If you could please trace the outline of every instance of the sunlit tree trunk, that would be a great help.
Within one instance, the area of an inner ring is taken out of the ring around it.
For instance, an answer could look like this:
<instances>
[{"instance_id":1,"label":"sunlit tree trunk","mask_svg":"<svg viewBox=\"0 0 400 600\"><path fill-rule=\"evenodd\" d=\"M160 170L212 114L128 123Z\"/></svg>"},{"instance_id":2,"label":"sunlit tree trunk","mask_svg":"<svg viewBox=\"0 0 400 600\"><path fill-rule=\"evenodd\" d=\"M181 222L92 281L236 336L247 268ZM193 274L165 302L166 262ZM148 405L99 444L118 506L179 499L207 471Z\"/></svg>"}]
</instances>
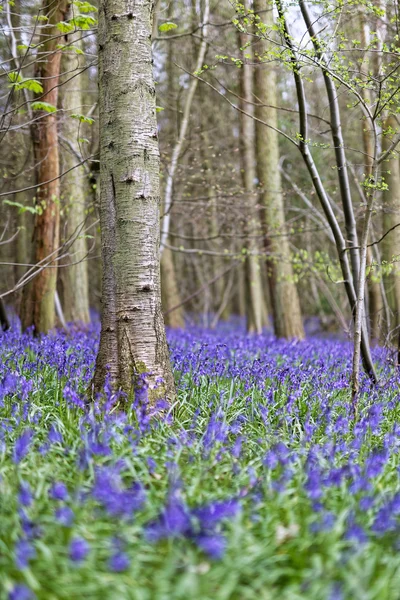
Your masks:
<instances>
[{"instance_id":1,"label":"sunlit tree trunk","mask_svg":"<svg viewBox=\"0 0 400 600\"><path fill-rule=\"evenodd\" d=\"M99 352L94 379L95 388L100 389L109 365L113 384L129 392L139 375L146 372L150 390L149 399L153 402L159 397L174 397L174 385L167 347L161 303L159 249L160 235L160 200L159 177L160 162L156 118L155 88L152 70L151 38L154 1L140 0L133 4L127 0L101 0L99 10L99 43L100 177L101 181L100 202L102 237L103 287L102 326ZM160 377L164 382L157 386Z\"/></svg>"},{"instance_id":2,"label":"sunlit tree trunk","mask_svg":"<svg viewBox=\"0 0 400 600\"><path fill-rule=\"evenodd\" d=\"M34 263L49 266L40 270L31 284L25 287L23 296L22 325L24 329L32 325L36 333L44 333L55 326L55 307L54 302L57 278L57 263L53 260L56 256L59 245L59 223L60 211L59 152L56 114L42 111L35 111L35 121L32 127L34 154L36 166L37 191L36 202L39 211L36 217L34 228ZM42 31L40 43L40 52L35 71L35 78L41 82L44 91L40 95L40 100L56 107L58 98L61 52L56 50L59 39L56 24L65 20L68 2L64 0L49 4L47 0L44 0L41 14L47 17L46 26Z\"/></svg>"},{"instance_id":3,"label":"sunlit tree trunk","mask_svg":"<svg viewBox=\"0 0 400 600\"><path fill-rule=\"evenodd\" d=\"M272 255L267 264L275 334L279 337L303 339L304 333L300 304L292 267L290 250L284 211L284 203L279 166L279 141L276 129L278 125L277 112L277 99L276 72L270 62L262 64L263 56L270 46L265 40L257 44L258 59L259 63L254 70L255 76L255 95L257 103L255 113L257 118L269 124L271 129L256 120L256 141L257 171L265 221L268 249ZM256 0L254 4L255 11L261 14L262 21L270 27L274 22L271 5L265 0Z\"/></svg>"},{"instance_id":4,"label":"sunlit tree trunk","mask_svg":"<svg viewBox=\"0 0 400 600\"><path fill-rule=\"evenodd\" d=\"M86 323L90 322L87 251L87 244L85 234L85 228L86 210L85 205L86 197L89 193L88 182L83 166L76 166L82 159L79 138L83 137L82 125L78 119L70 116L82 113L82 75L80 75L83 66L82 55L64 49L61 63L63 76L63 81L60 90L60 107L62 111L62 125L61 129L63 150L61 156L62 173L66 172L62 179L61 190L63 213L61 233L61 241L69 244L69 255L59 270L59 280L61 292L61 299L66 321ZM81 33L66 36L65 43L72 43L74 47L82 50Z\"/></svg>"}]
</instances>

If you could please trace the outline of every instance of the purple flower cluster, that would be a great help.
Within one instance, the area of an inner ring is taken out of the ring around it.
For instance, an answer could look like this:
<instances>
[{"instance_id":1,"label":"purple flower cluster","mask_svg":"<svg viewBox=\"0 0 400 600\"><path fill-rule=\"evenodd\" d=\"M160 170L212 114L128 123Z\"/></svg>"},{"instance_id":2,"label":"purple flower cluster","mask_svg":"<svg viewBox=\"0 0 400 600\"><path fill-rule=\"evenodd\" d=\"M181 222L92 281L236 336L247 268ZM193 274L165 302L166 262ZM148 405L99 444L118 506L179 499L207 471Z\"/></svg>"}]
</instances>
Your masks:
<instances>
[{"instance_id":1,"label":"purple flower cluster","mask_svg":"<svg viewBox=\"0 0 400 600\"><path fill-rule=\"evenodd\" d=\"M69 336L62 332L39 339L10 330L0 338L0 447L14 479L6 484L13 490L18 524L10 549L14 569L22 571L40 561L40 547L58 537L65 540L64 557L76 572L99 556L105 569L116 574L130 569L134 558L133 539L143 547L167 546L162 540L189 546L215 560L231 552L231 530L256 532L260 524L268 524L269 543L279 548L297 536L334 536L349 553L374 543L396 548L400 524L400 492L397 481L400 470L399 375L391 364L390 353L379 348L373 350L381 378L380 388L371 388L367 378L362 379L358 421L354 422L348 388L351 366L351 346L343 341L316 338L301 342L278 340L269 335L249 336L239 327L224 327L211 331L195 328L167 332L180 395L186 400L175 410L165 411L162 403L151 413L145 410L148 399L146 377L142 377L131 406L125 411L112 410L118 395L106 384L103 396L88 410L83 399L92 374L98 341L98 327ZM96 522L105 523L107 543L99 543L90 527ZM17 581L9 598L34 598L29 590ZM341 585L334 583L331 597L340 597ZM50 463L53 470L40 477ZM49 533L50 524L59 534Z\"/></svg>"}]
</instances>

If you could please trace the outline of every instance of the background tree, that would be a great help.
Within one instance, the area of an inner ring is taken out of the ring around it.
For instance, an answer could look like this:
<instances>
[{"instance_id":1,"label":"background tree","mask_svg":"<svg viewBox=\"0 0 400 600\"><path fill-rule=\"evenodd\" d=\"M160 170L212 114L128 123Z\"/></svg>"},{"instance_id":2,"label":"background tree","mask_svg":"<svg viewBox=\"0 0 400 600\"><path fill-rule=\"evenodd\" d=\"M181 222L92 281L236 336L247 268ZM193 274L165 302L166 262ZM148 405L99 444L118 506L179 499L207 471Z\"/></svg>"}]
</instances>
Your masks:
<instances>
[{"instance_id":1,"label":"background tree","mask_svg":"<svg viewBox=\"0 0 400 600\"><path fill-rule=\"evenodd\" d=\"M37 102L31 106L35 113L32 128L33 144L36 167L37 190L36 201L37 210L34 228L34 250L33 259L38 268L38 273L31 283L25 287L21 316L23 329L32 326L36 333L45 333L55 325L55 297L57 278L57 264L55 260L59 245L60 194L59 148L58 143L57 116L53 111L57 106L59 86L61 51L57 49L58 33L57 24L66 19L68 0L59 0L53 5L44 0L41 15L45 17L46 27L42 27L39 42L42 49L35 66L36 96Z\"/></svg>"}]
</instances>

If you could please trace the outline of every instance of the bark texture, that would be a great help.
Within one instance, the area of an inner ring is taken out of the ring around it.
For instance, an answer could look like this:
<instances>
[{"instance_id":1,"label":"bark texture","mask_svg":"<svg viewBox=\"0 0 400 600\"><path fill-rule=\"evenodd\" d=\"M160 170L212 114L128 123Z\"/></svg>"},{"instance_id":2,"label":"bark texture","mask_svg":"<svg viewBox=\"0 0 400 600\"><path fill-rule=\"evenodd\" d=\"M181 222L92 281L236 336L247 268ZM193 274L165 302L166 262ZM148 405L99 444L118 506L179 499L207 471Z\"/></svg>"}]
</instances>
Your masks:
<instances>
[{"instance_id":1,"label":"bark texture","mask_svg":"<svg viewBox=\"0 0 400 600\"><path fill-rule=\"evenodd\" d=\"M183 328L185 324L184 317L183 306L180 306L181 302L176 273L173 254L171 249L166 247L162 255L161 262L161 278L162 300L162 304L165 315L164 316L165 324L172 328ZM173 310L172 311L173 307L178 307Z\"/></svg>"},{"instance_id":2,"label":"bark texture","mask_svg":"<svg viewBox=\"0 0 400 600\"><path fill-rule=\"evenodd\" d=\"M285 220L284 203L279 165L279 145L278 132L256 121L256 140L257 172L266 230L266 245L272 256L267 263L270 294L273 312L274 332L277 337L304 339L305 335L303 325L300 304L292 267L290 249ZM271 62L263 63L263 56L269 49L270 43L263 40L257 45L258 63L255 72L256 117L276 129L278 125L277 112L276 108L277 104L276 73ZM257 0L254 4L255 12L260 14L263 23L270 27L274 24L272 8L267 0Z\"/></svg>"},{"instance_id":3,"label":"bark texture","mask_svg":"<svg viewBox=\"0 0 400 600\"><path fill-rule=\"evenodd\" d=\"M380 281L371 277L368 282L369 318L371 337L372 341L382 339L384 307L384 300ZM364 175L366 179L371 176L373 168L374 156L374 134L368 119L362 118L362 132L364 152ZM370 41L370 36L367 24L365 10L361 10L360 19L361 47L366 49ZM361 65L361 70L365 77L368 73L371 67L367 52ZM361 91L364 102L370 106L372 101L370 89L367 86ZM367 261L369 265L374 264L374 257L371 248L367 248ZM389 323L385 325L389 328Z\"/></svg>"},{"instance_id":4,"label":"bark texture","mask_svg":"<svg viewBox=\"0 0 400 600\"><path fill-rule=\"evenodd\" d=\"M247 114L240 113L241 159L243 184L246 195L246 204L248 208L245 230L247 236L247 248L249 252L245 264L246 314L248 332L260 334L265 323L263 317L265 313L263 306L264 299L262 286L261 267L261 259L254 254L258 251L258 244L257 237L260 233L260 219L257 195L255 190L256 172L255 139L255 128L253 116L254 112L253 79L253 67L244 57L244 63L240 70L241 76L241 107ZM239 43L242 48L246 45L247 36L239 33ZM246 48L243 54L249 55L250 48Z\"/></svg>"},{"instance_id":5,"label":"bark texture","mask_svg":"<svg viewBox=\"0 0 400 600\"><path fill-rule=\"evenodd\" d=\"M64 148L61 158L62 172L70 171L61 180L61 190L63 213L61 235L61 241L69 244L73 241L69 248L69 257L63 262L63 266L59 271L59 283L61 291L61 300L66 321L86 323L90 323L88 278L87 243L84 234L84 227L86 215L85 200L88 191L88 182L83 166L75 167L81 160L79 140L82 136L82 125L79 120L70 116L82 112L82 83L80 73L83 66L82 56L72 51L64 50L61 64L64 75L61 90L60 106L62 110L63 119L61 128ZM82 48L81 32L77 34L68 36L64 43L73 43L74 47Z\"/></svg>"},{"instance_id":6,"label":"bark texture","mask_svg":"<svg viewBox=\"0 0 400 600\"><path fill-rule=\"evenodd\" d=\"M391 268L390 273L384 277L384 282L392 317L389 329L390 331L400 325L400 228L396 227L382 240L382 258ZM386 233L392 228L400 223L400 166L398 154L394 152L387 161L383 163L382 170L385 181L388 186L388 190L383 193L383 232ZM384 128L387 132L390 127L393 131L397 131L398 127L396 117L392 116L386 119ZM389 148L392 140L390 135L384 135L383 140L384 150Z\"/></svg>"},{"instance_id":7,"label":"bark texture","mask_svg":"<svg viewBox=\"0 0 400 600\"><path fill-rule=\"evenodd\" d=\"M154 2L145 0L101 0L99 11L100 156L100 203L102 238L103 282L102 330L94 380L95 389L100 389L109 368L113 384L129 392L140 374L146 373L151 391L149 398L152 402L158 397L174 397L174 382L169 360L161 303L159 251L160 233L160 202L159 175L160 163L156 116L155 89L152 70L151 37ZM160 377L164 384L155 387Z\"/></svg>"},{"instance_id":8,"label":"bark texture","mask_svg":"<svg viewBox=\"0 0 400 600\"><path fill-rule=\"evenodd\" d=\"M56 258L59 240L60 198L58 133L57 128L57 113L48 113L41 111L35 111L35 121L32 127L33 143L36 167L37 192L36 203L40 211L36 216L34 228L34 262L41 267L32 283L24 289L21 317L23 330L32 325L36 334L45 333L55 325L55 308L54 301L57 278L57 263L52 259ZM66 19L68 0L62 0L49 4L47 0L43 0L42 15L48 17L47 26L42 30L40 42L41 46L41 53L35 68L35 78L41 82L44 91L39 96L41 101L57 106L59 85L61 52L56 49L59 40L56 24Z\"/></svg>"}]
</instances>

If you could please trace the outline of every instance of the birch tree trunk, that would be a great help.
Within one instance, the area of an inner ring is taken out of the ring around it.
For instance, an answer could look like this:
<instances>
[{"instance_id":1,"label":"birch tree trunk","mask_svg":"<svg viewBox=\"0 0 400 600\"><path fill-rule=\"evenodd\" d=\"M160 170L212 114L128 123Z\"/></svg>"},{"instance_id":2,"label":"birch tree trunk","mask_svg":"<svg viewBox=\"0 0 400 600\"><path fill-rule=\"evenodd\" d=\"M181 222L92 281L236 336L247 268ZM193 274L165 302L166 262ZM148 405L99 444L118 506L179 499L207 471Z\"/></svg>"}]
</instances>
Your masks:
<instances>
[{"instance_id":1,"label":"birch tree trunk","mask_svg":"<svg viewBox=\"0 0 400 600\"><path fill-rule=\"evenodd\" d=\"M103 284L102 330L94 380L95 389L101 388L109 366L113 384L129 393L139 376L145 373L149 386L149 401L153 402L160 397L174 398L174 382L170 364L161 305L159 247L160 237L160 201L159 178L160 163L156 115L155 88L152 70L151 37L154 2L147 0L101 0L99 11L100 198L102 238ZM156 385L161 377L163 385Z\"/></svg>"},{"instance_id":2,"label":"birch tree trunk","mask_svg":"<svg viewBox=\"0 0 400 600\"><path fill-rule=\"evenodd\" d=\"M267 263L269 286L273 313L274 331L277 337L304 339L305 335L302 320L301 309L293 272L284 211L284 203L279 165L279 139L276 131L256 121L256 140L257 170L265 222L268 249L273 255ZM261 40L257 47L260 64L255 68L255 95L257 104L255 110L256 117L277 129L277 104L276 73L271 63L262 65L263 55L269 50L269 43ZM274 25L274 21L272 9L267 0L256 0L254 4L255 13L261 13L261 21L270 27Z\"/></svg>"},{"instance_id":3,"label":"birch tree trunk","mask_svg":"<svg viewBox=\"0 0 400 600\"><path fill-rule=\"evenodd\" d=\"M87 178L83 166L75 167L80 161L80 149L79 138L83 137L82 126L79 120L70 116L82 112L82 77L79 75L83 66L82 56L72 51L64 50L61 64L63 76L63 83L60 89L60 105L63 110L62 131L64 149L61 158L62 172L68 172L61 181L61 187L63 210L62 228L61 235L63 241L75 240L69 248L70 256L63 262L63 266L59 271L59 280L61 291L61 299L66 321L90 323L89 300L87 249L87 244L83 232L86 215L85 202L86 196L89 192ZM65 43L73 43L75 48L82 49L81 33L66 36Z\"/></svg>"},{"instance_id":4,"label":"birch tree trunk","mask_svg":"<svg viewBox=\"0 0 400 600\"><path fill-rule=\"evenodd\" d=\"M55 297L57 277L57 263L53 262L59 245L60 196L59 167L59 151L56 113L49 113L42 111L35 111L35 120L32 130L36 171L37 189L36 204L40 211L36 216L34 228L34 263L49 266L39 271L32 283L24 288L21 318L23 330L32 325L36 334L45 333L55 326ZM65 20L68 0L59 0L56 4L43 0L42 15L48 18L41 34L41 53L35 68L35 78L41 82L44 91L39 95L40 100L56 107L58 98L61 52L56 50L59 39L56 24Z\"/></svg>"}]
</instances>

